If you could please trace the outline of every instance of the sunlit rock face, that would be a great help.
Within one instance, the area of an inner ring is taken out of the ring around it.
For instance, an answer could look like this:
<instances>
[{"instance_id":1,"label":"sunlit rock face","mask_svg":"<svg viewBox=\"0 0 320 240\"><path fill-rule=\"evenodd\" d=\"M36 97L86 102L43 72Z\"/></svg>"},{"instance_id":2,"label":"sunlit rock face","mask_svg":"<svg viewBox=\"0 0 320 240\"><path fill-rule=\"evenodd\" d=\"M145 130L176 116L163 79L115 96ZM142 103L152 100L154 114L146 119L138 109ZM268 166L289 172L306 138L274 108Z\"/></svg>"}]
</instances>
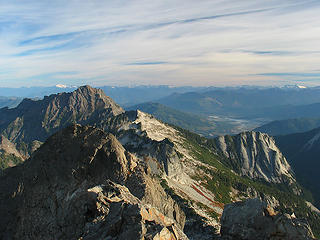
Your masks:
<instances>
[{"instance_id":1,"label":"sunlit rock face","mask_svg":"<svg viewBox=\"0 0 320 240\"><path fill-rule=\"evenodd\" d=\"M220 152L234 163L234 169L242 175L255 179L261 179L273 183L290 182L295 181L294 174L289 164L275 143L274 139L266 134L258 132L244 132L234 136L222 136L217 139L217 146Z\"/></svg>"}]
</instances>

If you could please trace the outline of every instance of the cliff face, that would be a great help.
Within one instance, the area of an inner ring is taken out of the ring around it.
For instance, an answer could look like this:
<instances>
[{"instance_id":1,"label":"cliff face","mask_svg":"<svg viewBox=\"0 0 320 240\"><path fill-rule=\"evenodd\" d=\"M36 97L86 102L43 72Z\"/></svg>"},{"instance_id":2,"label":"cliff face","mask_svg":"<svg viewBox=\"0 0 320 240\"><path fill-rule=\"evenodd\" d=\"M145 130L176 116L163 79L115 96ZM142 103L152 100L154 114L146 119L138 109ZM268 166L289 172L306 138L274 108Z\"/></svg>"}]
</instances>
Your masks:
<instances>
[{"instance_id":1,"label":"cliff face","mask_svg":"<svg viewBox=\"0 0 320 240\"><path fill-rule=\"evenodd\" d=\"M104 239L108 236L116 236L120 239L139 239L149 236L163 235L174 236L179 239L187 239L182 231L185 219L185 215L174 201L164 191L157 180L151 177L149 168L143 161L124 149L120 142L112 134L108 134L96 128L74 125L54 135L35 153L33 157L17 167L8 169L0 179L0 239L75 239Z\"/></svg>"},{"instance_id":2,"label":"cliff face","mask_svg":"<svg viewBox=\"0 0 320 240\"><path fill-rule=\"evenodd\" d=\"M268 182L276 183L296 181L291 167L275 143L274 139L266 134L258 132L245 132L234 136L222 136L217 138L216 144L220 153L227 158L229 162L237 172L244 176L247 176L251 178L262 179Z\"/></svg>"}]
</instances>

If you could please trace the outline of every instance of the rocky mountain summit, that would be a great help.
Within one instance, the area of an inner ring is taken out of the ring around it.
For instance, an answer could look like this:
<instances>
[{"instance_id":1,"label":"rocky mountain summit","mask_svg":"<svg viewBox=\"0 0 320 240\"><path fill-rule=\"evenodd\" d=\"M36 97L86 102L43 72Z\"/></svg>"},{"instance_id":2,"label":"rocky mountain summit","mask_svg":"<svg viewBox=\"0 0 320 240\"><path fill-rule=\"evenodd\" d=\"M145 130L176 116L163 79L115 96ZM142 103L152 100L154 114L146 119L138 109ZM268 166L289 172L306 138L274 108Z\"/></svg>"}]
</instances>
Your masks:
<instances>
[{"instance_id":1,"label":"rocky mountain summit","mask_svg":"<svg viewBox=\"0 0 320 240\"><path fill-rule=\"evenodd\" d=\"M34 152L23 164L4 170L0 179L0 228L1 239L47 239L49 235L54 239L122 239L157 239L210 239L219 237L220 219L227 204L251 198L257 198L267 202L281 212L292 211L300 218L307 218L312 229L318 234L320 218L307 204L302 191L298 192L283 179L295 180L290 165L286 165L272 140L253 132L254 137L247 136L248 141L230 141L230 137L225 137L226 151L229 155L223 154L222 141L206 139L182 129L163 123L152 116L138 110L125 112L101 91L85 86L71 93L53 95L36 102L29 100L31 106L39 106L37 115L33 107L24 107L20 114L26 116L32 112L34 116L39 116L48 109L44 99L55 99L55 114L48 114L50 120L41 119L41 133L57 132L48 139L38 137L29 133L23 122L20 128L15 129L16 142L10 138L5 137L21 151L21 146L28 146L28 153ZM255 153L249 161L254 161L259 168L248 169L247 175L241 174L244 152L248 155L250 151ZM4 137L9 132L10 124L2 131ZM71 104L61 104L65 96ZM268 179L257 177L263 173ZM78 121L81 125L73 123ZM20 111L12 109L16 113ZM30 151L31 146L35 147Z\"/></svg>"}]
</instances>

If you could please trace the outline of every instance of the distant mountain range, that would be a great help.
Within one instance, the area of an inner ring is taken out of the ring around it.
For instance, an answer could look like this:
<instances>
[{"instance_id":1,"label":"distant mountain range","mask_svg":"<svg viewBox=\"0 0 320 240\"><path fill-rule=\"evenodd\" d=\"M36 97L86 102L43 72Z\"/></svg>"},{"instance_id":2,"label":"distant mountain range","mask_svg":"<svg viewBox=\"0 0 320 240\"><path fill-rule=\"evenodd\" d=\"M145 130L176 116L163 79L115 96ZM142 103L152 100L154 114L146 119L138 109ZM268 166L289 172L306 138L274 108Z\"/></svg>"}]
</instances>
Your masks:
<instances>
[{"instance_id":1,"label":"distant mountain range","mask_svg":"<svg viewBox=\"0 0 320 240\"><path fill-rule=\"evenodd\" d=\"M123 87L105 86L99 87L109 96L113 99L120 105L124 107L127 107L147 102L153 102L158 99L169 96L170 94L177 93L184 93L192 91L202 91L206 89L206 87L191 87L187 86L179 87L172 87L164 85L162 86L145 86L127 87Z\"/></svg>"},{"instance_id":2,"label":"distant mountain range","mask_svg":"<svg viewBox=\"0 0 320 240\"><path fill-rule=\"evenodd\" d=\"M16 97L6 97L0 96L0 108L6 107L13 108L11 107L16 107L22 100L22 98Z\"/></svg>"},{"instance_id":3,"label":"distant mountain range","mask_svg":"<svg viewBox=\"0 0 320 240\"><path fill-rule=\"evenodd\" d=\"M199 115L180 111L166 106L158 103L146 102L148 103L144 103L125 108L128 110L140 110L147 113L151 114L161 121L177 126L202 135L204 136L211 137L215 135L221 134L221 130L226 128L221 123L210 120L204 116Z\"/></svg>"},{"instance_id":4,"label":"distant mountain range","mask_svg":"<svg viewBox=\"0 0 320 240\"><path fill-rule=\"evenodd\" d=\"M156 99L162 98L174 93L183 93L193 91L200 91L208 88L205 87L191 87L186 86L182 87L172 87L164 85L162 86L135 86L131 87L109 86L104 86L100 87L104 92L122 106L128 106L145 102L152 101ZM0 96L7 97L19 96L21 98L42 98L49 95L64 92L70 92L74 91L77 87L73 86L69 86L61 84L57 84L56 86L46 87L32 87L10 88L6 88L0 87Z\"/></svg>"},{"instance_id":5,"label":"distant mountain range","mask_svg":"<svg viewBox=\"0 0 320 240\"><path fill-rule=\"evenodd\" d=\"M320 88L310 88L288 87L279 88L275 87L271 88L253 87L216 88L210 87L187 87L151 86L118 87L116 86L102 86L101 89L109 96L122 106L127 107L146 102L157 102L173 108L187 112L192 112L210 114L223 114L244 115L260 108L265 109L272 108L276 106L286 107L307 105L315 103L320 103ZM21 98L42 98L45 96L62 92L69 92L74 91L77 87L58 84L56 86L46 87L0 88L0 96L7 97L17 96ZM244 109L245 113L241 114Z\"/></svg>"},{"instance_id":6,"label":"distant mountain range","mask_svg":"<svg viewBox=\"0 0 320 240\"><path fill-rule=\"evenodd\" d=\"M228 134L236 134L242 131L251 130L262 124L275 120L283 120L295 118L320 118L319 110L320 106L320 88L301 88L301 86L289 86L281 88L244 87L226 88L201 87L197 88L193 87L146 86L123 87L103 86L102 88L107 95L114 99L120 105L129 109L136 109L138 104L147 112L155 115L161 120L201 134L204 136L210 136ZM56 93L63 92L72 92L76 88L59 84L57 86L51 87L7 88L0 88L0 96L4 96L0 101L0 107L14 107L23 99L15 97L8 98L8 96L15 96L41 99L45 96ZM292 131L280 133L281 134L293 133L296 126L298 131L310 130L314 120L307 123L311 127L305 130L301 124L298 128L299 123L289 123L292 127ZM153 106L146 107L152 102ZM186 114L190 112L193 116ZM268 129L261 129L262 132ZM179 110L179 114L174 112ZM196 121L195 114L198 118ZM181 118L182 114L185 118Z\"/></svg>"},{"instance_id":7,"label":"distant mountain range","mask_svg":"<svg viewBox=\"0 0 320 240\"><path fill-rule=\"evenodd\" d=\"M236 239L243 234L260 237L265 239L295 236L294 239L310 238L320 236L320 216L316 208L306 201L312 199L305 192L296 179L294 171L271 137L266 134L251 132L247 132L234 136L225 136L214 139L205 138L178 127L164 123L153 116L139 110L125 111L101 90L86 85L71 92L51 95L39 100L24 99L15 109L4 108L0 110L0 132L1 138L0 151L6 155L0 155L0 163L4 162L8 166L0 165L5 170L0 170L0 239L97 239L101 238L126 239ZM231 202L245 200L251 198L257 198L252 202L241 202L232 207L241 207L234 210L243 216L249 216L253 211L268 217L254 219L242 227L240 232L232 232L239 223L232 220L236 218L231 211L229 216L225 211ZM270 232L261 227L261 221L272 221L273 230ZM12 156L19 157L25 160L19 164ZM220 237L216 234L222 223ZM300 218L308 218L308 223L303 222ZM224 212L223 223L219 220ZM155 105L155 109L161 109L160 105ZM250 207L240 208L248 203Z\"/></svg>"},{"instance_id":8,"label":"distant mountain range","mask_svg":"<svg viewBox=\"0 0 320 240\"><path fill-rule=\"evenodd\" d=\"M305 132L313 129L316 128L320 127L320 118L298 118L294 119L289 119L273 121L269 123L263 125L259 127L254 129L254 131L258 131L261 132L266 133L273 136L280 135L285 135L295 133Z\"/></svg>"},{"instance_id":9,"label":"distant mountain range","mask_svg":"<svg viewBox=\"0 0 320 240\"><path fill-rule=\"evenodd\" d=\"M251 118L264 117L264 118L268 117L271 119L283 120L287 119L298 118L320 118L318 110L320 109L320 103L311 103L313 104L301 105L287 105L270 107L263 109L257 109L256 112L250 113L248 113L248 117Z\"/></svg>"},{"instance_id":10,"label":"distant mountain range","mask_svg":"<svg viewBox=\"0 0 320 240\"><path fill-rule=\"evenodd\" d=\"M154 115L163 121L185 128L203 135L208 136L239 133L240 131L251 130L260 124L275 120L285 120L295 118L313 118L311 119L295 120L276 122L268 124L254 130L270 133L272 135L285 134L306 131L318 126L318 119L320 119L320 88L314 88L309 89L301 88L271 88L267 89L263 88L222 88L208 91L204 91L181 93L175 93L157 100L152 103L148 102L133 106L127 108L130 109L139 109Z\"/></svg>"},{"instance_id":11,"label":"distant mountain range","mask_svg":"<svg viewBox=\"0 0 320 240\"><path fill-rule=\"evenodd\" d=\"M211 115L221 115L248 119L256 118L279 119L283 119L295 117L313 117L320 116L317 110L320 105L320 89L316 88L298 89L271 88L267 89L252 89L244 88L226 89L217 89L210 91L200 92L177 93L155 101L168 106L183 111L200 114Z\"/></svg>"},{"instance_id":12,"label":"distant mountain range","mask_svg":"<svg viewBox=\"0 0 320 240\"><path fill-rule=\"evenodd\" d=\"M8 88L0 87L0 96L8 97L17 96L21 98L42 98L45 96L62 92L69 92L73 91L77 88L75 87L68 86L57 84L59 85L47 87L28 87L12 88Z\"/></svg>"}]
</instances>

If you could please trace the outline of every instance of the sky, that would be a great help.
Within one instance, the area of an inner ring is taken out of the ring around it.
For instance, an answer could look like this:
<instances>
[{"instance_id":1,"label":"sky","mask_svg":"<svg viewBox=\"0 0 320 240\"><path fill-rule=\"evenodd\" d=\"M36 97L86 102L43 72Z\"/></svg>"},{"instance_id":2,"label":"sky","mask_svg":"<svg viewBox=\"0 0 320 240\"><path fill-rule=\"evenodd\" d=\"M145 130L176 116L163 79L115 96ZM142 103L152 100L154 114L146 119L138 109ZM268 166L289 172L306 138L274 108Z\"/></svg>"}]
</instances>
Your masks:
<instances>
[{"instance_id":1,"label":"sky","mask_svg":"<svg viewBox=\"0 0 320 240\"><path fill-rule=\"evenodd\" d=\"M320 0L312 0L160 0L40 0L0 0L0 87L49 86L60 84L75 86L87 84L95 86L111 85L122 86L144 85L201 86L268 85L277 85L296 84L310 86L320 85Z\"/></svg>"}]
</instances>

